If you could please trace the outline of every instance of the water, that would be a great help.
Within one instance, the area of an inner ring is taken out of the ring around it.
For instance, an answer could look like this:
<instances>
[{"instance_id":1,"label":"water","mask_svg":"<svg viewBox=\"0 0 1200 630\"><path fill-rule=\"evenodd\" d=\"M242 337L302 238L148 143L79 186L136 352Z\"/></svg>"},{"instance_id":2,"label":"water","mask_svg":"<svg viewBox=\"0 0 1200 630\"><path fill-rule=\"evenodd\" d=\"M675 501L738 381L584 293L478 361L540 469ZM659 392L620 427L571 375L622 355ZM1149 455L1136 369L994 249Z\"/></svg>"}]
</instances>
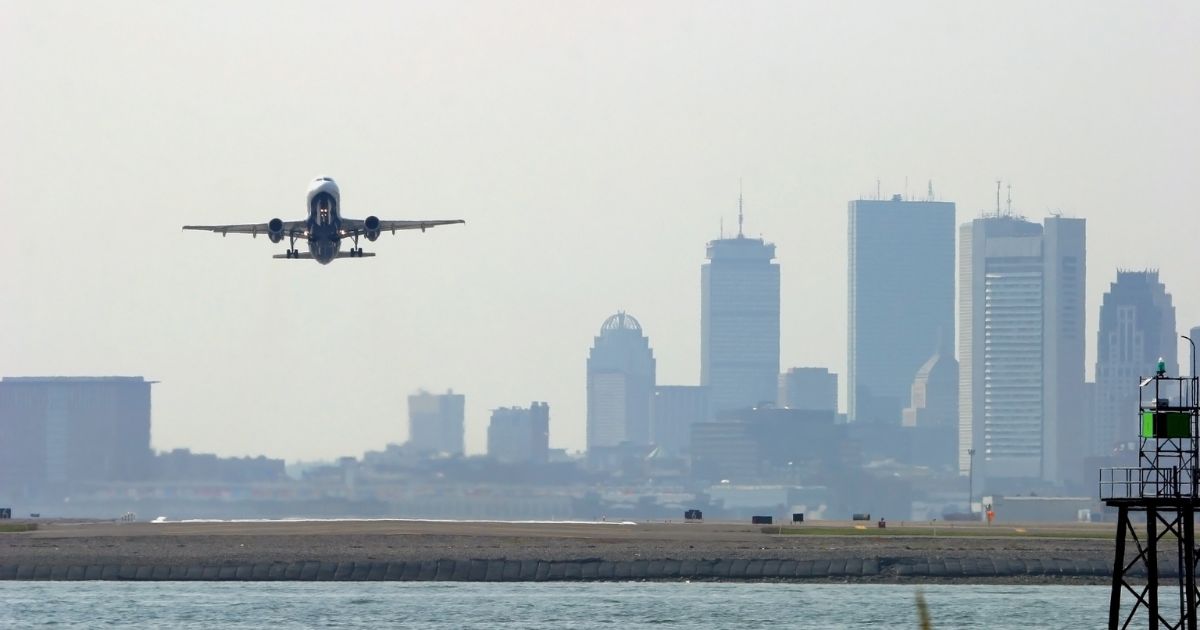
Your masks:
<instances>
[{"instance_id":1,"label":"water","mask_svg":"<svg viewBox=\"0 0 1200 630\"><path fill-rule=\"evenodd\" d=\"M564 627L734 629L794 627L811 628L918 628L914 585L832 585L753 583L373 583L0 582L0 628L57 627L272 628L496 628L559 629ZM922 585L934 624L939 629L1103 628L1108 598L1107 586L1052 586Z\"/></svg>"}]
</instances>

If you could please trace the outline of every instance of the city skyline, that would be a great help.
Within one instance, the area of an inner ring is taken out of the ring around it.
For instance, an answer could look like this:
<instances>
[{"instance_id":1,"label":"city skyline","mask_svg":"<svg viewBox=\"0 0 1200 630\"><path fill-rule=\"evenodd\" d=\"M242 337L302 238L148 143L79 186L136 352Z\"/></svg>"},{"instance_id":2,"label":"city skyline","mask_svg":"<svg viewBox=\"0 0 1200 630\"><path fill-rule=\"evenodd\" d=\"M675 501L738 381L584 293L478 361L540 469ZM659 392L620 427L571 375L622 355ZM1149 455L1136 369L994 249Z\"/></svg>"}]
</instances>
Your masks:
<instances>
[{"instance_id":1,"label":"city skyline","mask_svg":"<svg viewBox=\"0 0 1200 630\"><path fill-rule=\"evenodd\" d=\"M652 335L660 383L698 384L701 247L734 227L738 180L744 179L748 235L775 243L781 271L780 366L822 366L846 376L846 201L874 195L924 196L931 178L936 198L956 201L960 223L994 207L995 178L1013 182L1014 209L1036 217L1055 209L1090 223L1086 365L1093 365L1099 301L1114 269L1156 267L1174 294L1180 330L1200 324L1200 295L1188 290L1200 257L1189 236L1200 230L1200 215L1187 210L1200 155L1186 140L1200 132L1200 86L1177 78L1195 75L1200 8L1185 3L992 6L878 3L853 6L655 4L638 7L628 20L594 6L339 8L337 21L316 5L139 6L119 15L99 7L16 6L0 26L0 53L23 61L0 70L12 91L40 97L0 102L0 130L10 150L0 154L0 178L15 240L0 258L11 271L0 280L7 334L0 339L0 375L143 374L156 381L153 448L306 459L331 458L405 440L403 396L421 387L466 393L466 452L483 453L489 408L541 399L552 405L551 447L583 448L586 407L582 365L597 321L620 308L635 313ZM466 229L396 239L385 257L310 270L268 259L262 242L186 238L179 225L284 216L303 205L303 184L319 173L339 178L347 212L464 217ZM328 353L312 353L310 339L326 327L337 332ZM312 98L314 77L330 77L338 87L330 98Z\"/></svg>"}]
</instances>

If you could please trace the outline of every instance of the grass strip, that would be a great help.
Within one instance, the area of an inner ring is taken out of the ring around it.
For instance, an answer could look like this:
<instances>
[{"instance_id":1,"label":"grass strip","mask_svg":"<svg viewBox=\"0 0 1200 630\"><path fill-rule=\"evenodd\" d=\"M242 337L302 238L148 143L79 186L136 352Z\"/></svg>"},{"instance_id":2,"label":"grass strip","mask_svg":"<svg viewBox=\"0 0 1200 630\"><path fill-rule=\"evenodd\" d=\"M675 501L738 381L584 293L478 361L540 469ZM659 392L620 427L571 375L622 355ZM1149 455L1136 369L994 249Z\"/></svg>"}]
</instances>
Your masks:
<instances>
[{"instance_id":1,"label":"grass strip","mask_svg":"<svg viewBox=\"0 0 1200 630\"><path fill-rule=\"evenodd\" d=\"M930 537L963 538L969 537L990 538L1004 537L1019 538L1084 539L1112 539L1116 533L1102 530L1075 530L1024 528L1002 526L960 528L946 527L896 527L878 528L873 526L862 529L842 527L785 527L776 526L760 528L763 534L801 536L856 537Z\"/></svg>"}]
</instances>

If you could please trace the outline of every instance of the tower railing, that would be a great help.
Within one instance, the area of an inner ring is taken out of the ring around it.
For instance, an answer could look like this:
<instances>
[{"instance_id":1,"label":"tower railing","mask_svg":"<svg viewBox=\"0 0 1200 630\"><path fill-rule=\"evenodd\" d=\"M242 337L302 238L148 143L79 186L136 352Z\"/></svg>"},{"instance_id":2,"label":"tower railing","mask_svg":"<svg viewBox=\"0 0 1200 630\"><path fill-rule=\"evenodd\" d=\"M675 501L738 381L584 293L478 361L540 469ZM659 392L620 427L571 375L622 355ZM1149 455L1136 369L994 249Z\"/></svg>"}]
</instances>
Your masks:
<instances>
[{"instance_id":1,"label":"tower railing","mask_svg":"<svg viewBox=\"0 0 1200 630\"><path fill-rule=\"evenodd\" d=\"M1194 471L1174 466L1153 468L1137 467L1120 467L1099 469L1099 495L1101 500L1142 499L1196 499L1200 488Z\"/></svg>"}]
</instances>

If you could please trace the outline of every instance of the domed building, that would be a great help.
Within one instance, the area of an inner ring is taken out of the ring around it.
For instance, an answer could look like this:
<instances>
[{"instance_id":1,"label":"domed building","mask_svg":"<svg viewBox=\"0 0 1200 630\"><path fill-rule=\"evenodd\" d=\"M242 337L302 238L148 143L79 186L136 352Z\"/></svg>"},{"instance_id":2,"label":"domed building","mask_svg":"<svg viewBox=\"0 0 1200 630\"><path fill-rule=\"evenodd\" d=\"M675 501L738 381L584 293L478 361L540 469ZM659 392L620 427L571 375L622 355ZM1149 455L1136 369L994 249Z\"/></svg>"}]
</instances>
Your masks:
<instances>
[{"instance_id":1,"label":"domed building","mask_svg":"<svg viewBox=\"0 0 1200 630\"><path fill-rule=\"evenodd\" d=\"M958 420L958 362L950 355L937 352L926 361L917 372L911 388L911 405L903 411L903 425L911 427L923 427L956 425Z\"/></svg>"},{"instance_id":2,"label":"domed building","mask_svg":"<svg viewBox=\"0 0 1200 630\"><path fill-rule=\"evenodd\" d=\"M589 451L599 448L615 447L624 444L645 445L650 443L650 421L652 400L656 381L656 362L651 348L638 320L622 311L607 318L596 337L587 361L587 447Z\"/></svg>"}]
</instances>

